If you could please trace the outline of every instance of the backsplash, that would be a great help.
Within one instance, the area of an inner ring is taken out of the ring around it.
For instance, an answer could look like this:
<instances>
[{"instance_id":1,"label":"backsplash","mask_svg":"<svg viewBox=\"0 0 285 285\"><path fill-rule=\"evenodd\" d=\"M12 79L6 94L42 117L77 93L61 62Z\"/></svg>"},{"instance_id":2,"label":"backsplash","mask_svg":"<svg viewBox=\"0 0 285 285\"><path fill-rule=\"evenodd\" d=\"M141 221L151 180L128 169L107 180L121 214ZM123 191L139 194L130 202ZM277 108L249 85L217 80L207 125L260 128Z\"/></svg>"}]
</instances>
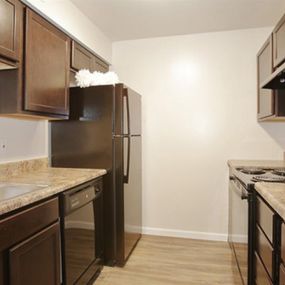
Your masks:
<instances>
[{"instance_id":1,"label":"backsplash","mask_svg":"<svg viewBox=\"0 0 285 285\"><path fill-rule=\"evenodd\" d=\"M0 151L0 163L16 161L38 158L44 157L48 156L48 121L42 121L20 120L8 118L4 118L0 117L0 144L5 144L5 149Z\"/></svg>"},{"instance_id":2,"label":"backsplash","mask_svg":"<svg viewBox=\"0 0 285 285\"><path fill-rule=\"evenodd\" d=\"M22 173L31 171L38 170L48 167L48 159L49 158L45 157L43 158L27 160L23 160L15 162L5 163L0 164L0 181L6 179L10 177L19 175Z\"/></svg>"}]
</instances>

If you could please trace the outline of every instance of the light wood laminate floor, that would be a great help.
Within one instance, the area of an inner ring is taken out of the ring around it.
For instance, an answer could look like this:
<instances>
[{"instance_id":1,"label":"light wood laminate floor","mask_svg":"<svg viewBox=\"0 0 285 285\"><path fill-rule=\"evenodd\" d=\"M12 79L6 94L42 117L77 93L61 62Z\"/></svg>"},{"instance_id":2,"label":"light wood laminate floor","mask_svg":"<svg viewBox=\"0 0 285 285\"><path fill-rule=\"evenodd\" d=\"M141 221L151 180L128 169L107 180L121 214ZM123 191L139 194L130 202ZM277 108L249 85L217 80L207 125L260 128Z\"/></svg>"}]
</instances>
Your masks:
<instances>
[{"instance_id":1,"label":"light wood laminate floor","mask_svg":"<svg viewBox=\"0 0 285 285\"><path fill-rule=\"evenodd\" d=\"M230 248L226 242L215 242L163 237L143 236L124 268L116 268L105 267L94 285L180 285L205 284L213 285L217 284L221 285L241 285L239 276L233 258Z\"/></svg>"}]
</instances>

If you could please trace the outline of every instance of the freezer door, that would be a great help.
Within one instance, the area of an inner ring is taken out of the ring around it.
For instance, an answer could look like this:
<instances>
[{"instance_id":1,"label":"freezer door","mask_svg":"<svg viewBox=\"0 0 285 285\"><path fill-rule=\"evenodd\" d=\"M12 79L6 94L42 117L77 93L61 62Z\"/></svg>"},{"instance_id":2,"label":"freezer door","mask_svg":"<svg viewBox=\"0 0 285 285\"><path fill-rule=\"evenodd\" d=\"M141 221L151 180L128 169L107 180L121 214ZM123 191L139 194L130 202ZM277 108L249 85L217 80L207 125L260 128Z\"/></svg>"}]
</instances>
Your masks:
<instances>
[{"instance_id":1,"label":"freezer door","mask_svg":"<svg viewBox=\"0 0 285 285\"><path fill-rule=\"evenodd\" d=\"M136 244L139 239L141 235L142 221L142 180L141 157L141 137L137 136L138 137L124 138L124 177L127 177L129 179L125 179L124 188L124 213L125 235L124 240L125 254L125 258L127 258Z\"/></svg>"},{"instance_id":2,"label":"freezer door","mask_svg":"<svg viewBox=\"0 0 285 285\"><path fill-rule=\"evenodd\" d=\"M130 88L124 88L123 107L123 120L124 134L136 135L140 135L141 133L141 96Z\"/></svg>"}]
</instances>

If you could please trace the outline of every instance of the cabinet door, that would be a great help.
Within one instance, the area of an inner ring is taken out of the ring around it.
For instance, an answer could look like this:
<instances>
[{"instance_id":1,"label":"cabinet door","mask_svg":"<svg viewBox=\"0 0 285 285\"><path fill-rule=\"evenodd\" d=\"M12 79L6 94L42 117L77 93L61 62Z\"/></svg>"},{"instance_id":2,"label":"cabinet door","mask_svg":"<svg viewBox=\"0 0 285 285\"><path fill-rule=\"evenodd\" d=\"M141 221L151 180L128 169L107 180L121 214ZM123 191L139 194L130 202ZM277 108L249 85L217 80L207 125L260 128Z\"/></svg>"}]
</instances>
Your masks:
<instances>
[{"instance_id":1,"label":"cabinet door","mask_svg":"<svg viewBox=\"0 0 285 285\"><path fill-rule=\"evenodd\" d=\"M68 115L69 103L69 81L70 59L70 39L62 32L31 10L27 9L26 20L26 40L25 63L25 109L29 111L36 111L44 113L63 115Z\"/></svg>"},{"instance_id":2,"label":"cabinet door","mask_svg":"<svg viewBox=\"0 0 285 285\"><path fill-rule=\"evenodd\" d=\"M255 262L256 266L255 277L255 284L258 285L272 285L271 279L269 277L264 267L257 254L255 254Z\"/></svg>"},{"instance_id":3,"label":"cabinet door","mask_svg":"<svg viewBox=\"0 0 285 285\"><path fill-rule=\"evenodd\" d=\"M257 223L265 234L267 239L270 241L271 245L273 245L273 235L274 217L274 213L271 209L264 201L260 196L257 196L256 203L256 221Z\"/></svg>"},{"instance_id":4,"label":"cabinet door","mask_svg":"<svg viewBox=\"0 0 285 285\"><path fill-rule=\"evenodd\" d=\"M258 81L258 118L260 119L268 117L274 115L275 111L274 104L274 94L272 90L262 89L260 86L264 80L265 80L270 76L273 71L272 48L272 37L270 37L263 46L259 52L257 56Z\"/></svg>"},{"instance_id":5,"label":"cabinet door","mask_svg":"<svg viewBox=\"0 0 285 285\"><path fill-rule=\"evenodd\" d=\"M269 242L266 237L261 230L258 225L256 228L256 250L259 256L263 263L263 264L271 278L273 279L274 278L273 273L273 262L274 258L272 245Z\"/></svg>"},{"instance_id":6,"label":"cabinet door","mask_svg":"<svg viewBox=\"0 0 285 285\"><path fill-rule=\"evenodd\" d=\"M9 259L10 263L9 267L10 275L10 285L60 285L60 242L59 244L60 233L59 222L54 224L9 250Z\"/></svg>"},{"instance_id":7,"label":"cabinet door","mask_svg":"<svg viewBox=\"0 0 285 285\"><path fill-rule=\"evenodd\" d=\"M93 72L93 71L97 71L105 73L109 70L109 66L105 62L100 59L83 47L74 41L72 43L71 65L72 68L76 70L84 69L88 69Z\"/></svg>"},{"instance_id":8,"label":"cabinet door","mask_svg":"<svg viewBox=\"0 0 285 285\"><path fill-rule=\"evenodd\" d=\"M279 22L273 31L273 51L274 51L273 55L274 67L276 67L282 63L285 59L285 16L283 16L283 17Z\"/></svg>"},{"instance_id":9,"label":"cabinet door","mask_svg":"<svg viewBox=\"0 0 285 285\"><path fill-rule=\"evenodd\" d=\"M18 0L0 0L0 55L16 61L19 60L19 53L20 35L22 23L22 6Z\"/></svg>"},{"instance_id":10,"label":"cabinet door","mask_svg":"<svg viewBox=\"0 0 285 285\"><path fill-rule=\"evenodd\" d=\"M71 63L71 67L76 70L84 69L88 69L91 71L93 71L93 54L91 53L87 50L74 41L72 41L72 50Z\"/></svg>"},{"instance_id":11,"label":"cabinet door","mask_svg":"<svg viewBox=\"0 0 285 285\"><path fill-rule=\"evenodd\" d=\"M104 73L108 71L109 69L109 68L108 64L104 63L102 60L97 57L94 56L93 63L93 70L98 71Z\"/></svg>"}]
</instances>

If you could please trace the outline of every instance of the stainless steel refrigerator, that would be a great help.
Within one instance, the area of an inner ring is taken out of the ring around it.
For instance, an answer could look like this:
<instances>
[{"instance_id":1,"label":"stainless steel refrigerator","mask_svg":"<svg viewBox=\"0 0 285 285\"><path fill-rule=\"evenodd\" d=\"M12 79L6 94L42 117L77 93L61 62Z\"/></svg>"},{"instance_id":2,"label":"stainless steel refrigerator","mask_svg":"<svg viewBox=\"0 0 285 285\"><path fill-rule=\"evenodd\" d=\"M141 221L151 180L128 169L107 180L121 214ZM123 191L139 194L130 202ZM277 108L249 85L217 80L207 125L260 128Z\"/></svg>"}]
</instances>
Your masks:
<instances>
[{"instance_id":1,"label":"stainless steel refrigerator","mask_svg":"<svg viewBox=\"0 0 285 285\"><path fill-rule=\"evenodd\" d=\"M75 87L70 89L70 119L66 121L56 121L51 123L50 133L51 149L51 162L53 167L91 168L104 168L108 170L108 174L104 178L103 194L104 206L104 256L105 264L123 266L137 243L141 236L142 216L142 180L141 157L141 96L121 83L115 85L97 86L86 88Z\"/></svg>"}]
</instances>

